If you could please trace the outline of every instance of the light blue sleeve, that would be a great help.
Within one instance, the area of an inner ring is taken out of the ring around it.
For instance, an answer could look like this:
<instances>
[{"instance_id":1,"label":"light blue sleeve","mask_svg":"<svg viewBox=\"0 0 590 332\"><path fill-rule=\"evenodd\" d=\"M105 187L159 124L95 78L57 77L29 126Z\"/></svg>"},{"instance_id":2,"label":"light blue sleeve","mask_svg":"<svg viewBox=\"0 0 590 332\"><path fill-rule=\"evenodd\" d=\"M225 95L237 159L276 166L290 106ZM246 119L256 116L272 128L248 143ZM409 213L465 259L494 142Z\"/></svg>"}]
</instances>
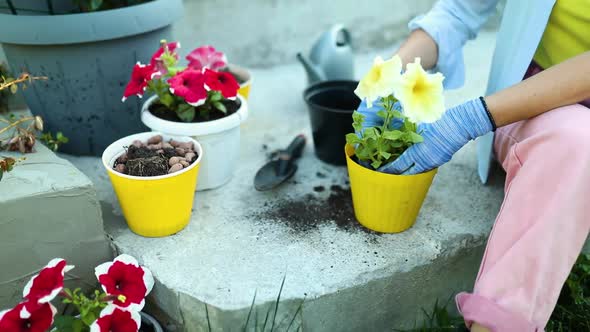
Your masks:
<instances>
[{"instance_id":1,"label":"light blue sleeve","mask_svg":"<svg viewBox=\"0 0 590 332\"><path fill-rule=\"evenodd\" d=\"M463 85L465 78L465 69L462 49L467 40L474 39L481 27L495 10L498 0L439 0L427 14L415 18L407 25L411 31L421 28L433 38L438 46L438 60L434 70L440 72L445 76L444 87L448 89L458 88Z\"/></svg>"}]
</instances>

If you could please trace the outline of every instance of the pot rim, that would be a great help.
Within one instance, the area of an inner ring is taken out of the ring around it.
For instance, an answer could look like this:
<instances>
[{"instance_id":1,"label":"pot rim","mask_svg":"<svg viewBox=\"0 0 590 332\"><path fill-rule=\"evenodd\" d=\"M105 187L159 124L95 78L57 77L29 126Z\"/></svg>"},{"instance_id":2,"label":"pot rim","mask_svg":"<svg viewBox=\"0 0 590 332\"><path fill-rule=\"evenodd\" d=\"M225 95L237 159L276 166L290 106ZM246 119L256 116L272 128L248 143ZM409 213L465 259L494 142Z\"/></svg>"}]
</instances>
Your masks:
<instances>
[{"instance_id":1,"label":"pot rim","mask_svg":"<svg viewBox=\"0 0 590 332\"><path fill-rule=\"evenodd\" d=\"M369 169L361 165L355 161L350 157L354 155L354 147L347 143L346 142L344 149L347 161L362 169L368 173L375 175L373 176L396 177L401 177L408 178L413 177L430 176L431 173L437 173L438 169L439 168L435 168L426 172L416 174L406 175L398 174L394 174L379 172L375 170ZM347 163L347 168L349 167L349 163Z\"/></svg>"},{"instance_id":2,"label":"pot rim","mask_svg":"<svg viewBox=\"0 0 590 332\"><path fill-rule=\"evenodd\" d=\"M110 144L103 152L101 159L103 166L108 172L120 177L133 180L148 181L165 179L177 176L189 171L201 163L203 152L202 147L198 141L189 136L172 135L159 132L144 132L126 136ZM112 164L116 158L118 158L125 151L123 146L128 145L134 140L143 140L148 137L156 136L157 135L162 135L165 140L168 139L173 138L182 142L192 141L195 147L195 150L198 154L197 160L190 165L189 167L177 172L169 174L157 176L143 177L129 175L117 172L112 168Z\"/></svg>"},{"instance_id":3,"label":"pot rim","mask_svg":"<svg viewBox=\"0 0 590 332\"><path fill-rule=\"evenodd\" d=\"M323 81L317 82L309 86L304 90L303 94L303 98L308 106L327 112L339 114L351 114L356 110L343 110L326 107L315 103L310 102L312 97L321 92L320 88L325 85L343 83L351 83L358 84L360 81L350 80L329 80L327 81Z\"/></svg>"},{"instance_id":4,"label":"pot rim","mask_svg":"<svg viewBox=\"0 0 590 332\"><path fill-rule=\"evenodd\" d=\"M152 114L148 109L151 104L157 99L157 94L147 99L142 106L141 115L141 120L148 128L161 132L167 132L174 135L187 136L195 136L217 134L239 126L248 118L248 105L246 99L238 93L237 97L241 102L240 108L234 113L228 116L214 120L202 122L192 122L188 123L180 122L175 122L159 118Z\"/></svg>"},{"instance_id":5,"label":"pot rim","mask_svg":"<svg viewBox=\"0 0 590 332\"><path fill-rule=\"evenodd\" d=\"M234 64L229 63L227 66L230 72L240 75L244 78L244 82L239 87L243 87L248 85L252 83L253 79L251 73L247 68Z\"/></svg>"},{"instance_id":6,"label":"pot rim","mask_svg":"<svg viewBox=\"0 0 590 332\"><path fill-rule=\"evenodd\" d=\"M103 41L127 37L153 31L170 25L183 16L183 5L182 0L156 0L145 3L121 8L102 11L85 13L52 15L22 15L0 14L0 42L4 43L22 45L61 45Z\"/></svg>"}]
</instances>

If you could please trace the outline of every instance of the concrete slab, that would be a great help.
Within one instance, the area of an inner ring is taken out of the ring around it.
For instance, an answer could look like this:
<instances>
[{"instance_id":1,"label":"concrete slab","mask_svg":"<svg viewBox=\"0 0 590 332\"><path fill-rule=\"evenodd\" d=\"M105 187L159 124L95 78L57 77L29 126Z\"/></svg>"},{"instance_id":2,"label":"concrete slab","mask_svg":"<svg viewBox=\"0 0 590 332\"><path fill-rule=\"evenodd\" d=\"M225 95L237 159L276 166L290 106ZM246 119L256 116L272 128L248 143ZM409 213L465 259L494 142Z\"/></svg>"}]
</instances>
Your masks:
<instances>
[{"instance_id":1,"label":"concrete slab","mask_svg":"<svg viewBox=\"0 0 590 332\"><path fill-rule=\"evenodd\" d=\"M295 135L302 132L311 138L307 111L300 95L306 82L303 70L296 64L264 70L255 70L250 104L251 117L243 126L242 155L233 180L221 189L196 193L193 217L187 229L167 238L153 239L139 237L128 230L105 173L96 158L65 156L90 176L98 189L105 217L105 226L119 251L133 255L151 269L158 282L151 299L185 331L206 331L205 307L206 303L214 330L236 330L245 320L255 292L257 309L263 315L276 298L282 279L286 277L279 310L279 321L295 312L301 301L306 300L295 324L309 331L380 331L412 324L421 307L430 307L436 298L447 299L456 291L471 289L485 241L503 196L503 177L498 171L489 186L481 186L476 173L474 145L469 145L458 153L451 162L440 169L415 226L406 232L394 235L380 235L366 231L354 221L348 188L346 168L327 165L314 158L312 145L306 148L295 177L283 186L272 192L260 193L255 191L252 184L254 175L270 151L286 146ZM449 106L480 95L484 90L495 37L493 33L484 33L466 48L468 75L466 88L446 94ZM364 73L374 58L375 53L358 56L358 73ZM394 48L380 51L382 55L391 54Z\"/></svg>"},{"instance_id":2,"label":"concrete slab","mask_svg":"<svg viewBox=\"0 0 590 332\"><path fill-rule=\"evenodd\" d=\"M22 300L22 288L31 275L53 258L60 257L67 259L69 263L76 265L72 279L80 279L91 283L95 283L94 267L99 264L112 258L112 250L104 232L100 208L95 189L90 179L77 169L69 162L58 157L42 144L37 143L35 147L37 153L26 154L26 159L18 164L12 172L5 174L0 184L0 308L13 306ZM1 156L23 157L18 153L0 152ZM75 280L75 288L82 285L80 280Z\"/></svg>"}]
</instances>

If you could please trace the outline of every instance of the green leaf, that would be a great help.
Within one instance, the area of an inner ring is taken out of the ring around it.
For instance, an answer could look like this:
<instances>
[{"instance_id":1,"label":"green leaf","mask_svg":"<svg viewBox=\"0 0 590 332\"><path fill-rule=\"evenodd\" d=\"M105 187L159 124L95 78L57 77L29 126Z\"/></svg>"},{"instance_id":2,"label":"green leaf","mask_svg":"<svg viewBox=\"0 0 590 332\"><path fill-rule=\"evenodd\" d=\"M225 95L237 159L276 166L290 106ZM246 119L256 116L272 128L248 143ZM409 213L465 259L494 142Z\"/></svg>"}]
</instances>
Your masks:
<instances>
[{"instance_id":1,"label":"green leaf","mask_svg":"<svg viewBox=\"0 0 590 332\"><path fill-rule=\"evenodd\" d=\"M84 331L85 326L81 319L70 316L56 316L55 318L54 325L58 332L80 332Z\"/></svg>"},{"instance_id":2,"label":"green leaf","mask_svg":"<svg viewBox=\"0 0 590 332\"><path fill-rule=\"evenodd\" d=\"M183 104L179 105L176 111L177 116L184 122L192 122L195 116L195 109L193 106L186 104Z\"/></svg>"},{"instance_id":3,"label":"green leaf","mask_svg":"<svg viewBox=\"0 0 590 332\"><path fill-rule=\"evenodd\" d=\"M91 0L90 3L90 10L98 10L102 5L103 1L101 0Z\"/></svg>"},{"instance_id":4,"label":"green leaf","mask_svg":"<svg viewBox=\"0 0 590 332\"><path fill-rule=\"evenodd\" d=\"M357 136L358 135L354 133L350 133L346 135L346 142L351 145L355 145L361 142L361 139Z\"/></svg>"},{"instance_id":5,"label":"green leaf","mask_svg":"<svg viewBox=\"0 0 590 332\"><path fill-rule=\"evenodd\" d=\"M371 165L374 169L378 169L381 165L383 163L379 160L375 160L377 161L373 161L371 164Z\"/></svg>"},{"instance_id":6,"label":"green leaf","mask_svg":"<svg viewBox=\"0 0 590 332\"><path fill-rule=\"evenodd\" d=\"M174 102L174 97L168 92L163 92L165 93L158 94L159 101L164 105L168 107L169 108L173 108Z\"/></svg>"},{"instance_id":7,"label":"green leaf","mask_svg":"<svg viewBox=\"0 0 590 332\"><path fill-rule=\"evenodd\" d=\"M353 127L356 132L361 132L362 130L362 125L364 121L365 117L364 115L356 111L354 111L352 115L353 121Z\"/></svg>"},{"instance_id":8,"label":"green leaf","mask_svg":"<svg viewBox=\"0 0 590 332\"><path fill-rule=\"evenodd\" d=\"M60 143L67 143L69 142L69 138L65 136L64 136L62 132L57 132L56 136L56 140Z\"/></svg>"},{"instance_id":9,"label":"green leaf","mask_svg":"<svg viewBox=\"0 0 590 332\"><path fill-rule=\"evenodd\" d=\"M364 130L363 135L364 138L367 139L372 139L376 140L378 135L378 132L376 128L372 127Z\"/></svg>"},{"instance_id":10,"label":"green leaf","mask_svg":"<svg viewBox=\"0 0 590 332\"><path fill-rule=\"evenodd\" d=\"M387 151L380 151L380 155L387 160L388 159L391 157L391 153L385 152Z\"/></svg>"},{"instance_id":11,"label":"green leaf","mask_svg":"<svg viewBox=\"0 0 590 332\"><path fill-rule=\"evenodd\" d=\"M378 116L384 119L387 117L388 112L384 110L381 110L376 113L377 115Z\"/></svg>"},{"instance_id":12,"label":"green leaf","mask_svg":"<svg viewBox=\"0 0 590 332\"><path fill-rule=\"evenodd\" d=\"M10 92L14 94L16 94L18 90L18 85L16 84L14 84L10 86Z\"/></svg>"},{"instance_id":13,"label":"green leaf","mask_svg":"<svg viewBox=\"0 0 590 332\"><path fill-rule=\"evenodd\" d=\"M213 102L213 106L220 111L225 114L227 113L227 110L225 106L220 102Z\"/></svg>"},{"instance_id":14,"label":"green leaf","mask_svg":"<svg viewBox=\"0 0 590 332\"><path fill-rule=\"evenodd\" d=\"M222 94L218 91L212 90L209 93L209 98L211 102L218 102L222 100L223 98Z\"/></svg>"},{"instance_id":15,"label":"green leaf","mask_svg":"<svg viewBox=\"0 0 590 332\"><path fill-rule=\"evenodd\" d=\"M423 137L420 135L414 132L407 132L406 135L407 140L413 143L420 143L424 141Z\"/></svg>"},{"instance_id":16,"label":"green leaf","mask_svg":"<svg viewBox=\"0 0 590 332\"><path fill-rule=\"evenodd\" d=\"M390 131L385 131L382 135L383 138L388 140L392 140L393 141L398 140L404 136L404 133L401 131L397 130L394 130Z\"/></svg>"}]
</instances>

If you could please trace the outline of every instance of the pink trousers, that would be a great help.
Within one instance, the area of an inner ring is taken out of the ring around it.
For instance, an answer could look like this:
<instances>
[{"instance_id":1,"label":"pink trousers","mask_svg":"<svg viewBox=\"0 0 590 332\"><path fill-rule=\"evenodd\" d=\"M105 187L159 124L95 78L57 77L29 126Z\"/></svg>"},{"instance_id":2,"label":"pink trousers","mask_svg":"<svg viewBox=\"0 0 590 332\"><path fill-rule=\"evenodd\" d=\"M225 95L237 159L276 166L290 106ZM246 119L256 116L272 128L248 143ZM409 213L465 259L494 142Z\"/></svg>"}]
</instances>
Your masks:
<instances>
[{"instance_id":1,"label":"pink trousers","mask_svg":"<svg viewBox=\"0 0 590 332\"><path fill-rule=\"evenodd\" d=\"M495 144L496 156L506 171L505 198L488 240L487 246L474 287L473 293L460 293L456 298L458 307L469 326L475 321L495 332L513 331L518 332L543 331L555 306L562 287L585 242L590 229L590 109L579 104L554 109L531 119L499 128L496 133Z\"/></svg>"}]
</instances>

